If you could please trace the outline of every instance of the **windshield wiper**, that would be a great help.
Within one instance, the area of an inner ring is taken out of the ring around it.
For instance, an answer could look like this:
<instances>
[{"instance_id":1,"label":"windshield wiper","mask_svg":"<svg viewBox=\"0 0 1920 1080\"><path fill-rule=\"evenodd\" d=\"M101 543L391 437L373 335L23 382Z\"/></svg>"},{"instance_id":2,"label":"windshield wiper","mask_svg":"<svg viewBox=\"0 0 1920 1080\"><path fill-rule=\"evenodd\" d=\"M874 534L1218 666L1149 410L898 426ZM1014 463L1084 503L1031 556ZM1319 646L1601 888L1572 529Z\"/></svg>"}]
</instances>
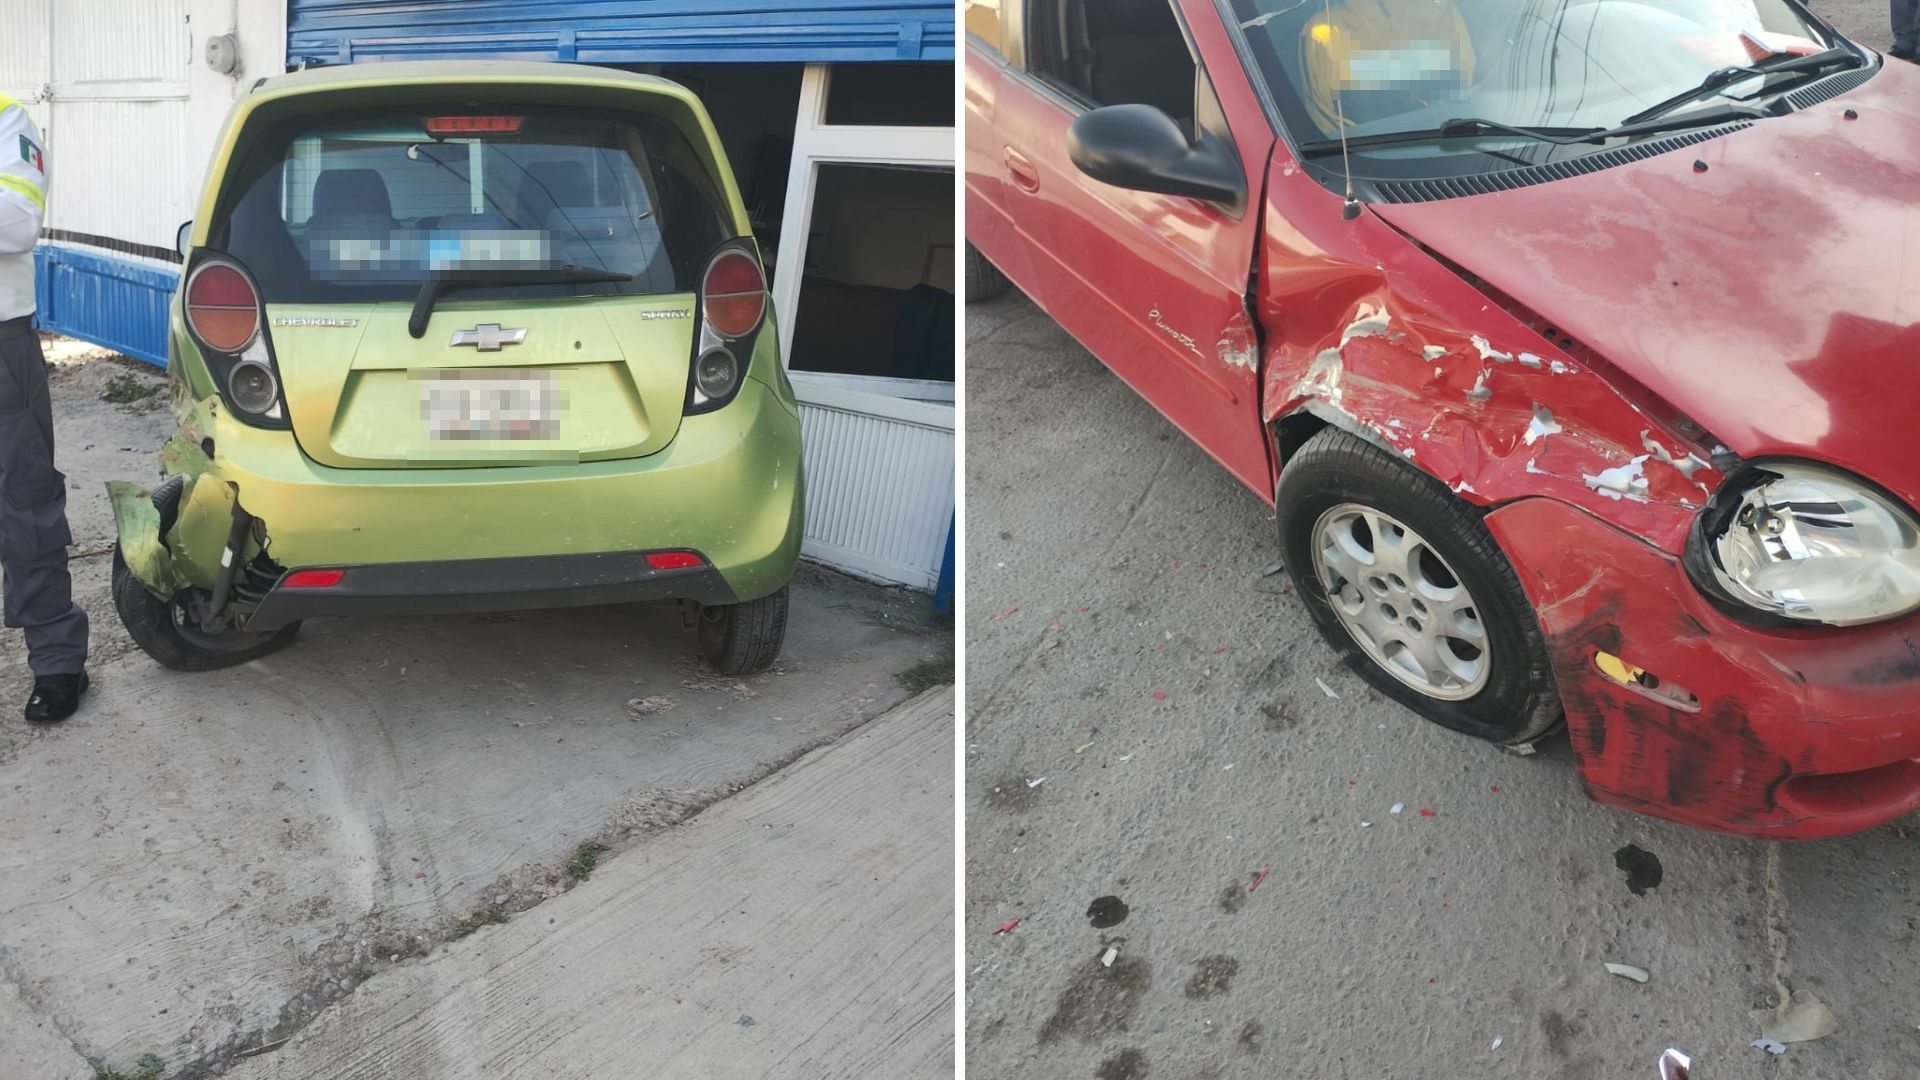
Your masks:
<instances>
[{"instance_id":1,"label":"windshield wiper","mask_svg":"<svg viewBox=\"0 0 1920 1080\"><path fill-rule=\"evenodd\" d=\"M1736 83L1757 77L1787 73L1814 73L1841 66L1856 66L1865 62L1859 54L1848 48L1836 47L1822 52L1803 56L1773 57L1745 66L1724 68L1709 74L1694 88L1664 100L1627 118L1622 125L1630 125L1657 118Z\"/></svg>"},{"instance_id":2,"label":"windshield wiper","mask_svg":"<svg viewBox=\"0 0 1920 1080\"><path fill-rule=\"evenodd\" d=\"M1613 128L1544 127L1522 127L1480 118L1455 118L1435 128L1379 133L1351 138L1345 143L1349 148L1401 145L1480 136L1514 136L1554 145L1576 145L1735 121L1757 119L1770 114L1758 108L1745 106L1727 106L1669 118L1624 124ZM1341 151L1342 142L1336 138L1304 143L1298 148L1303 156L1317 156Z\"/></svg>"},{"instance_id":3,"label":"windshield wiper","mask_svg":"<svg viewBox=\"0 0 1920 1080\"><path fill-rule=\"evenodd\" d=\"M423 282L412 309L408 325L409 334L416 339L423 337L434 306L442 294L453 289L516 284L622 282L632 280L633 275L576 264L565 264L543 268L493 268L447 269L430 271Z\"/></svg>"}]
</instances>

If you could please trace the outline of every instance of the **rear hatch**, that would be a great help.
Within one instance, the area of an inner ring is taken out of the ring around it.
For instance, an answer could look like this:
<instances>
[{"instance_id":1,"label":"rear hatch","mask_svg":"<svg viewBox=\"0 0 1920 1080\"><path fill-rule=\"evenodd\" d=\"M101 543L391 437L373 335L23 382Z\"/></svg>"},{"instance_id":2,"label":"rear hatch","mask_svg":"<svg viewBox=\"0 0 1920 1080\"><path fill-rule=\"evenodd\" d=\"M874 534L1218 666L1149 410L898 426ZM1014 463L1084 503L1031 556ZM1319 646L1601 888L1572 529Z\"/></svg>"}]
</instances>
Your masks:
<instances>
[{"instance_id":1,"label":"rear hatch","mask_svg":"<svg viewBox=\"0 0 1920 1080\"><path fill-rule=\"evenodd\" d=\"M641 112L469 100L458 104L337 109L288 117L253 132L222 200L208 243L243 263L257 281L291 426L304 453L335 467L487 466L633 457L656 452L672 442L686 402L698 276L714 248L733 234L713 171L719 158L699 131Z\"/></svg>"}]
</instances>

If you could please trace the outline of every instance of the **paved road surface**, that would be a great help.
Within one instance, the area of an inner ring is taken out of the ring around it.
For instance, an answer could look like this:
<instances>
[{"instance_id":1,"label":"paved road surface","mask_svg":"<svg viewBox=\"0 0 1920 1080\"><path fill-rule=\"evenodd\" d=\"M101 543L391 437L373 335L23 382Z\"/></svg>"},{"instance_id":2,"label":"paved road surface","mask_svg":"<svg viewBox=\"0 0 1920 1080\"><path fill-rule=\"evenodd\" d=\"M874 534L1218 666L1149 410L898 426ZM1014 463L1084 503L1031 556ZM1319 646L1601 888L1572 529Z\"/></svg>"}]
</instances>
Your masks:
<instances>
[{"instance_id":1,"label":"paved road surface","mask_svg":"<svg viewBox=\"0 0 1920 1080\"><path fill-rule=\"evenodd\" d=\"M944 1080L953 1076L952 888L952 689L914 698L836 744L613 862L584 885L506 926L490 928L374 980L283 1048L228 1073L237 1080L370 1080L665 1077L734 1080L792 1077L810 1080Z\"/></svg>"}]
</instances>

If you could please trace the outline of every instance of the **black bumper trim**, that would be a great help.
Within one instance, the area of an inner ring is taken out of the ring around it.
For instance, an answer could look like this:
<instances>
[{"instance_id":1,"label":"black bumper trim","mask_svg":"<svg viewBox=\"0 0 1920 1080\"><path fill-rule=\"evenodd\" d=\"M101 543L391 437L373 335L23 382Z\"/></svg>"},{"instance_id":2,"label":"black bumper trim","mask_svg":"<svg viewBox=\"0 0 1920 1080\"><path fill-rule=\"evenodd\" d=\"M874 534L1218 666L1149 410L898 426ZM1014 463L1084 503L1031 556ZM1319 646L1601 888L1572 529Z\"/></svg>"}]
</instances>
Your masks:
<instances>
[{"instance_id":1,"label":"black bumper trim","mask_svg":"<svg viewBox=\"0 0 1920 1080\"><path fill-rule=\"evenodd\" d=\"M323 588L286 588L276 583L244 626L247 632L269 632L305 618L494 612L685 599L703 604L731 604L739 599L718 571L710 566L658 571L647 563L644 551L413 563L377 564L346 568L340 584Z\"/></svg>"}]
</instances>

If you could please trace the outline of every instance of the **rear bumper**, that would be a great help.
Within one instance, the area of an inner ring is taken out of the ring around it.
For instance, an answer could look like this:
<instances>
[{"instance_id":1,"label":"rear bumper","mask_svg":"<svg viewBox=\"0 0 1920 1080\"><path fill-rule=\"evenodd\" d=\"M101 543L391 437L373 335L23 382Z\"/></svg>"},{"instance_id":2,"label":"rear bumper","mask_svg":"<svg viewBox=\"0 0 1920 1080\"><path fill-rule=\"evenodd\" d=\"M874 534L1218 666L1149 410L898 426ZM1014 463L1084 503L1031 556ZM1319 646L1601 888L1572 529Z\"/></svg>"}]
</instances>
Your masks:
<instances>
[{"instance_id":1,"label":"rear bumper","mask_svg":"<svg viewBox=\"0 0 1920 1080\"><path fill-rule=\"evenodd\" d=\"M717 585L706 594L744 601L773 593L789 580L797 563L802 535L804 497L798 407L782 393L750 377L737 398L724 409L684 419L672 443L653 455L627 460L485 468L334 469L317 464L302 454L291 432L253 429L218 415L208 427L214 446L211 469L193 483L230 482L241 507L264 525L268 555L284 568L350 568L347 580L370 591L352 603L421 612L421 604L461 604L452 610L475 610L493 596L504 606L533 606L538 597L580 595L695 584L670 572L629 573L635 553L673 549L699 551ZM218 571L212 550L181 567L188 578L205 587ZM462 597L457 581L471 570L482 570L491 583ZM578 589L567 581L567 573L584 575ZM656 597L701 598L671 590Z\"/></svg>"},{"instance_id":2,"label":"rear bumper","mask_svg":"<svg viewBox=\"0 0 1920 1080\"><path fill-rule=\"evenodd\" d=\"M285 578L269 592L245 626L246 631L271 631L310 617L457 613L552 608L665 600L690 600L704 604L734 603L739 599L721 574L709 566L666 570L653 569L640 551L618 553L467 560L450 562L378 564L345 569L338 583L322 587L289 587Z\"/></svg>"},{"instance_id":3,"label":"rear bumper","mask_svg":"<svg viewBox=\"0 0 1920 1080\"><path fill-rule=\"evenodd\" d=\"M1852 629L1758 630L1718 612L1697 593L1677 560L1571 507L1543 499L1497 508L1486 520L1524 581L1553 654L1555 672L1583 782L1597 801L1716 831L1784 839L1823 838L1871 828L1920 809L1920 617ZM1658 676L1658 692L1610 678L1594 660L1603 651Z\"/></svg>"}]
</instances>

